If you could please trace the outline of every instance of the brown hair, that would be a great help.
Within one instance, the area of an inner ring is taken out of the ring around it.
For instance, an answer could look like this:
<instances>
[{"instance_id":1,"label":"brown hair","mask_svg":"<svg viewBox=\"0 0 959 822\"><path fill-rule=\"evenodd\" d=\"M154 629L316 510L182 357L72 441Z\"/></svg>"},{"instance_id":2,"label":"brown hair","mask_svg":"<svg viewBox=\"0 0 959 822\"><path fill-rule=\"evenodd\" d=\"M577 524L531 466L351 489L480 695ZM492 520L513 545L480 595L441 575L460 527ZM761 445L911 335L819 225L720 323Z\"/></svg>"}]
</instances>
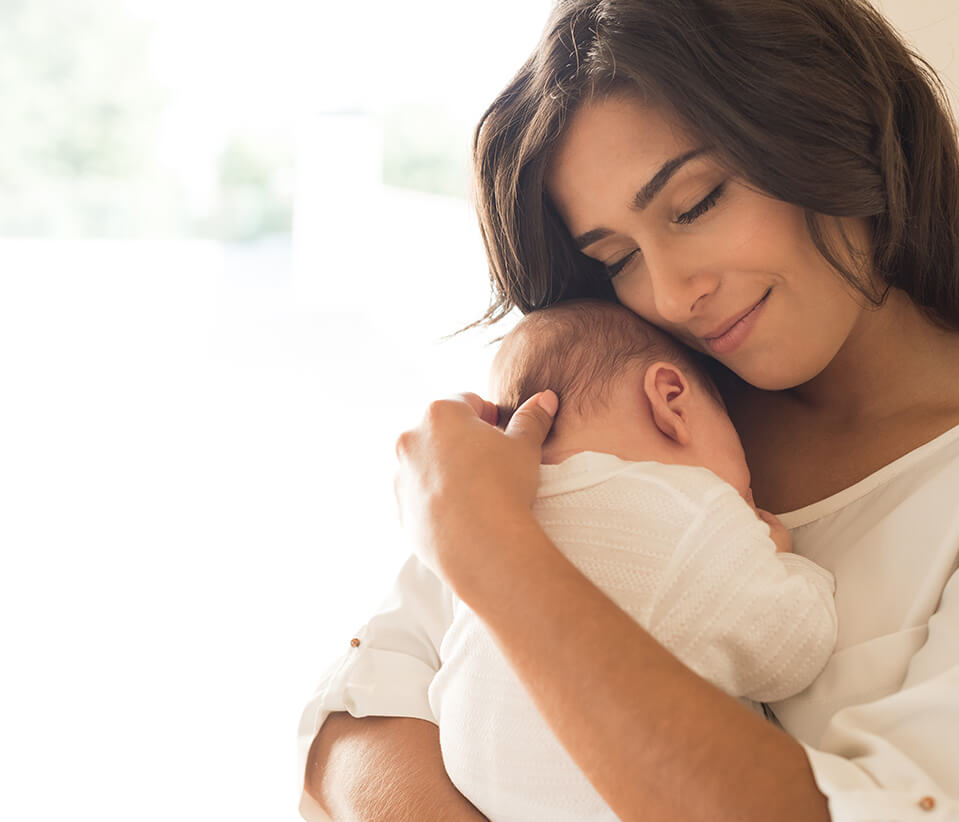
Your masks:
<instances>
[{"instance_id":1,"label":"brown hair","mask_svg":"<svg viewBox=\"0 0 959 822\"><path fill-rule=\"evenodd\" d=\"M959 147L945 92L930 66L909 50L883 17L864 0L558 0L535 52L483 116L474 136L475 193L481 229L490 264L492 302L481 322L496 322L515 306L525 313L565 299L586 296L616 299L602 265L578 252L546 193L544 182L548 162L570 116L583 101L621 92L668 105L733 174L767 194L803 208L815 246L843 277L878 305L890 285L902 289L937 323L959 330ZM844 254L828 246L823 217L866 217L872 229L872 259L866 263L887 286L877 294L839 262Z\"/></svg>"},{"instance_id":2,"label":"brown hair","mask_svg":"<svg viewBox=\"0 0 959 822\"><path fill-rule=\"evenodd\" d=\"M710 396L722 405L718 391L703 368L699 355L623 306L606 301L582 299L563 302L525 316L502 341L494 367L500 380L495 399L499 407L499 426L504 427L518 407L533 395L548 388L556 392L560 399L559 415L569 411L577 415L605 407L614 381L632 366L647 367L658 361L666 361L679 366L690 381L706 389Z\"/></svg>"}]
</instances>

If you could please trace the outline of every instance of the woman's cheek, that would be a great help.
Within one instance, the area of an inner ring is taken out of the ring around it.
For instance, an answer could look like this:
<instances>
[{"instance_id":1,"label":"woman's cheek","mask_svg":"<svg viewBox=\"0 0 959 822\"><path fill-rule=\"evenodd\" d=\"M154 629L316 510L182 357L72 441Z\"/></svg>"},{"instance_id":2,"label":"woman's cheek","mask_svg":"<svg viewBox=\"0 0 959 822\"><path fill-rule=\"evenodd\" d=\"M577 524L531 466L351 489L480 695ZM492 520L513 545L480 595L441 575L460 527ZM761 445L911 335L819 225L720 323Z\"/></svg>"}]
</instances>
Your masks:
<instances>
[{"instance_id":1,"label":"woman's cheek","mask_svg":"<svg viewBox=\"0 0 959 822\"><path fill-rule=\"evenodd\" d=\"M699 339L693 336L684 328L668 322L658 313L652 293L643 288L640 278L634 277L632 282L623 278L627 275L621 275L614 280L614 290L620 303L641 317L682 342L691 348L706 354L710 353Z\"/></svg>"},{"instance_id":2,"label":"woman's cheek","mask_svg":"<svg viewBox=\"0 0 959 822\"><path fill-rule=\"evenodd\" d=\"M618 275L613 281L614 290L620 303L648 321L660 327L664 327L663 321L656 311L653 295L647 283L633 271L627 271Z\"/></svg>"}]
</instances>

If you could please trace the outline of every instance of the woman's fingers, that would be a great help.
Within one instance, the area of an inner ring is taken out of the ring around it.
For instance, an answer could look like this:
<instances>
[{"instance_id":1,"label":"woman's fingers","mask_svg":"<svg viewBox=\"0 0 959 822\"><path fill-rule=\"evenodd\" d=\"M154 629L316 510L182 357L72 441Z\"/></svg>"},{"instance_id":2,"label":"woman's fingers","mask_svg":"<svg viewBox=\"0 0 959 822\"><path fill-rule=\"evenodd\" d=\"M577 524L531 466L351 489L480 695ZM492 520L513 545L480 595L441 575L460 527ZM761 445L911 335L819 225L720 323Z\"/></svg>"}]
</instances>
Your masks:
<instances>
[{"instance_id":1,"label":"woman's fingers","mask_svg":"<svg viewBox=\"0 0 959 822\"><path fill-rule=\"evenodd\" d=\"M552 425L558 406L558 397L552 390L546 390L537 394L530 398L514 413L505 430L507 435L513 439L522 440L538 449L546 438Z\"/></svg>"},{"instance_id":2,"label":"woman's fingers","mask_svg":"<svg viewBox=\"0 0 959 822\"><path fill-rule=\"evenodd\" d=\"M531 508L539 481L541 445L549 431L558 402L553 392L544 392L523 405L512 418L505 433L495 427L499 409L474 393L431 402L418 426L401 434L396 443L398 463L394 486L401 519L421 560L452 585L460 572L470 575L485 562L482 546L499 545L496 530L526 515L532 520ZM479 527L485 535L485 540L476 539Z\"/></svg>"},{"instance_id":3,"label":"woman's fingers","mask_svg":"<svg viewBox=\"0 0 959 822\"><path fill-rule=\"evenodd\" d=\"M401 460L410 458L423 434L432 429L448 425L452 419L468 419L475 416L495 427L498 419L498 409L496 405L483 399L474 393L463 393L451 397L431 402L426 411L420 424L416 427L400 434L395 443L396 456Z\"/></svg>"},{"instance_id":4,"label":"woman's fingers","mask_svg":"<svg viewBox=\"0 0 959 822\"><path fill-rule=\"evenodd\" d=\"M497 425L499 412L497 406L493 403L485 400L474 393L466 393L458 394L454 399L460 399L466 402L483 421L493 426Z\"/></svg>"}]
</instances>

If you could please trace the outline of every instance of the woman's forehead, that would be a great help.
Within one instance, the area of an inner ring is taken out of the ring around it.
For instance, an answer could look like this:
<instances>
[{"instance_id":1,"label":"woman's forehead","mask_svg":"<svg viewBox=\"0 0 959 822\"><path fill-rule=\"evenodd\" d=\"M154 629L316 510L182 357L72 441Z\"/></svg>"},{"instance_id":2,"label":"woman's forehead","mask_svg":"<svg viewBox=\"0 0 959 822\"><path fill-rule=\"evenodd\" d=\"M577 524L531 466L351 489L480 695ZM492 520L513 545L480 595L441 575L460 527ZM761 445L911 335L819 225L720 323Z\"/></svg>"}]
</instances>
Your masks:
<instances>
[{"instance_id":1,"label":"woman's forehead","mask_svg":"<svg viewBox=\"0 0 959 822\"><path fill-rule=\"evenodd\" d=\"M687 132L677 115L666 106L645 103L631 96L623 94L584 102L574 110L553 154L550 168L586 158L608 159L608 155L600 151L600 147L615 149L616 153L648 157L651 163L687 149L696 141Z\"/></svg>"},{"instance_id":2,"label":"woman's forehead","mask_svg":"<svg viewBox=\"0 0 959 822\"><path fill-rule=\"evenodd\" d=\"M668 162L697 148L695 140L680 126L675 115L664 107L646 104L625 95L585 102L574 111L552 156L546 174L546 190L567 222L577 223L576 204L585 203L598 194L601 183L621 182L626 185L642 187ZM582 226L569 225L572 231Z\"/></svg>"}]
</instances>

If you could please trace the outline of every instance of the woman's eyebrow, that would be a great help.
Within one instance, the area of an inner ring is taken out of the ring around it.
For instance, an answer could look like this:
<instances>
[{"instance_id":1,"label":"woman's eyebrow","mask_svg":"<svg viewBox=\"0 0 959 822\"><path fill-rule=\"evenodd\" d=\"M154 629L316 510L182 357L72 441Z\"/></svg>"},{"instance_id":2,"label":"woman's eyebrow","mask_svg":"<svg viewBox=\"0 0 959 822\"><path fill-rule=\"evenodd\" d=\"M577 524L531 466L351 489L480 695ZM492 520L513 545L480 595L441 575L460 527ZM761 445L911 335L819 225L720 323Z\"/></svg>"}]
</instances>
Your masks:
<instances>
[{"instance_id":1,"label":"woman's eyebrow","mask_svg":"<svg viewBox=\"0 0 959 822\"><path fill-rule=\"evenodd\" d=\"M610 229L594 229L576 237L574 241L578 249L581 250L606 237L613 233Z\"/></svg>"},{"instance_id":2,"label":"woman's eyebrow","mask_svg":"<svg viewBox=\"0 0 959 822\"><path fill-rule=\"evenodd\" d=\"M691 150L666 162L635 196L631 208L638 210L644 210L654 198L665 186L671 178L683 165L697 156L707 151L707 147L700 147ZM597 228L573 238L577 248L581 250L613 233L610 229Z\"/></svg>"},{"instance_id":3,"label":"woman's eyebrow","mask_svg":"<svg viewBox=\"0 0 959 822\"><path fill-rule=\"evenodd\" d=\"M670 179L685 163L706 151L706 147L699 147L667 161L645 186L635 196L632 207L638 210L645 209L656 195L660 192Z\"/></svg>"}]
</instances>

